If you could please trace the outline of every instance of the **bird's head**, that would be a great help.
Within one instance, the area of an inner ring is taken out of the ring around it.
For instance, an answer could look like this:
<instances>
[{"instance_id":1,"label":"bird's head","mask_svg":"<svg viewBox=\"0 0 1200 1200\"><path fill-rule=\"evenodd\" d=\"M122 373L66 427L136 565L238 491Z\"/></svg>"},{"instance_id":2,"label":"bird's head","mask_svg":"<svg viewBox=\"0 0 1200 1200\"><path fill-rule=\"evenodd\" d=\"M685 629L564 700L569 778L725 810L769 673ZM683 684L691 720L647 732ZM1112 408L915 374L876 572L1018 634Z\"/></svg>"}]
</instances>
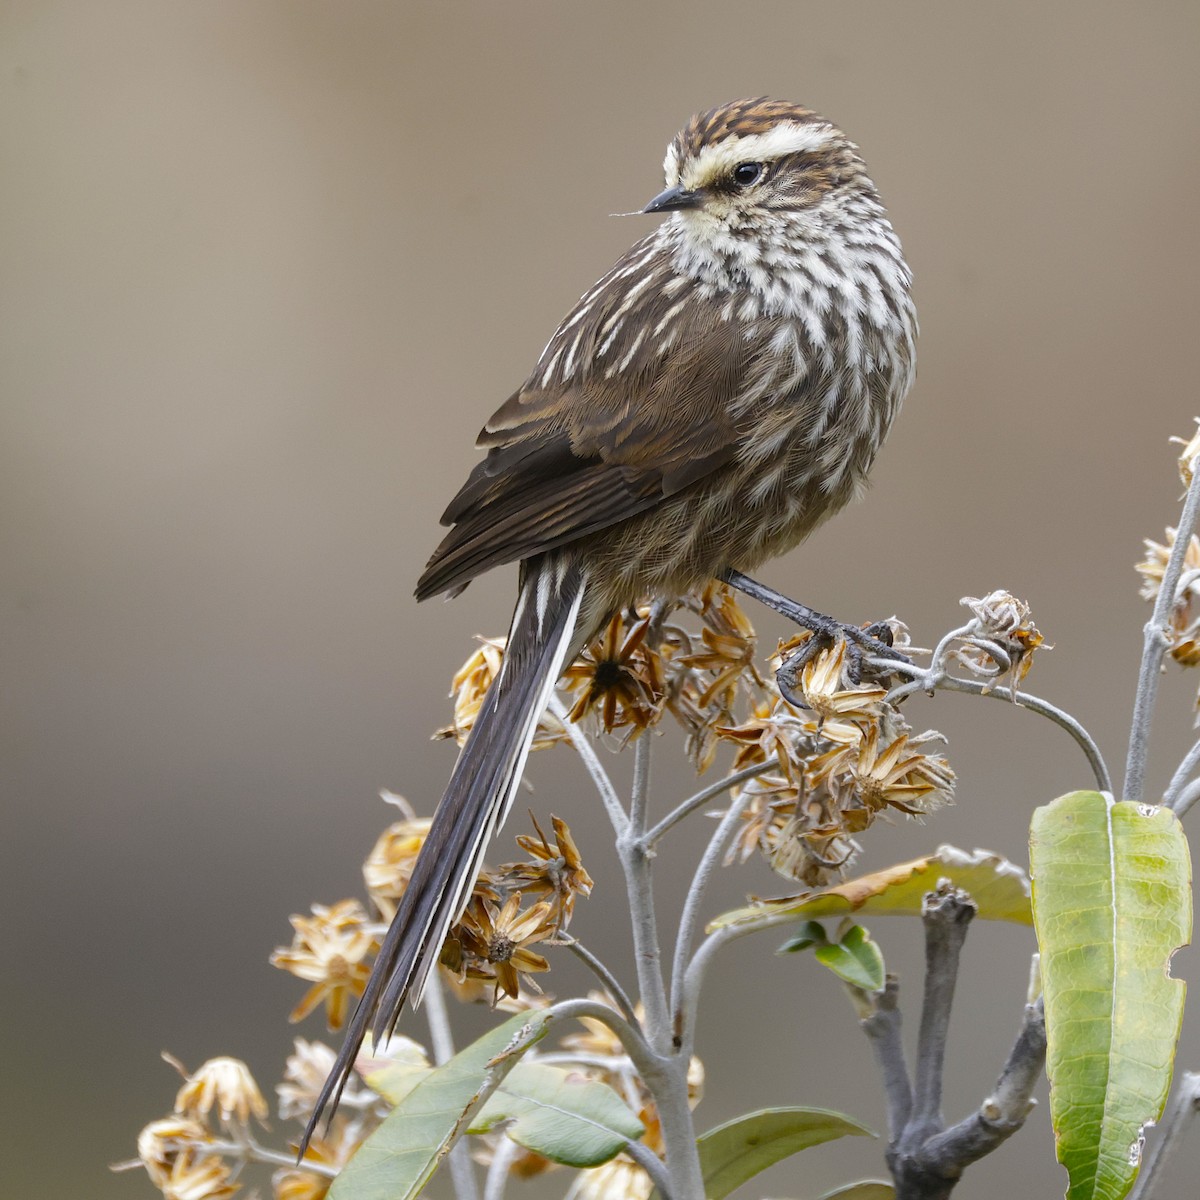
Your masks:
<instances>
[{"instance_id":1,"label":"bird's head","mask_svg":"<svg viewBox=\"0 0 1200 1200\"><path fill-rule=\"evenodd\" d=\"M835 222L849 200L878 201L855 145L835 126L812 111L795 104L759 98L732 102L694 116L669 144L664 163L666 188L647 205L643 212L678 214L672 219L697 250L706 246L717 252L730 240L766 243L820 231Z\"/></svg>"}]
</instances>

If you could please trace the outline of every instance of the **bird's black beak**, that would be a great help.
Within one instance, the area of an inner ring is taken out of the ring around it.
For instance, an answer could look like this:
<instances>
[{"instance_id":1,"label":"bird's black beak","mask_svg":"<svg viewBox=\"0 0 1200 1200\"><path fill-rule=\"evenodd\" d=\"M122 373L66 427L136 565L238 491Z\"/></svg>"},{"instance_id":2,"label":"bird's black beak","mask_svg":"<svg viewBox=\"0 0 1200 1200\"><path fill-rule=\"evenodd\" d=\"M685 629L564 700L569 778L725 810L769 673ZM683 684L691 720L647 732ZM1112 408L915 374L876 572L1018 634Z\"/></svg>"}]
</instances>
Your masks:
<instances>
[{"instance_id":1,"label":"bird's black beak","mask_svg":"<svg viewBox=\"0 0 1200 1200\"><path fill-rule=\"evenodd\" d=\"M695 208L701 206L702 198L698 192L686 190L680 186L674 186L661 192L648 203L642 211L648 214Z\"/></svg>"}]
</instances>

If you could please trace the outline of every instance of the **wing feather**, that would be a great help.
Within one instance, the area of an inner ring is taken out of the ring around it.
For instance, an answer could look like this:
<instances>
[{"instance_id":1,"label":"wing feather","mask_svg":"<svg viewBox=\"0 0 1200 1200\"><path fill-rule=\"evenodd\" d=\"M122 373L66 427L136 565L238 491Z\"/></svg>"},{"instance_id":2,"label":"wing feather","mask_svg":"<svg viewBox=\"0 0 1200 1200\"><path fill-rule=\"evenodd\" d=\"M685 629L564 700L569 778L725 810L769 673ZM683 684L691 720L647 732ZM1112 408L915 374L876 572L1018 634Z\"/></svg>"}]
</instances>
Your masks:
<instances>
[{"instance_id":1,"label":"wing feather","mask_svg":"<svg viewBox=\"0 0 1200 1200\"><path fill-rule=\"evenodd\" d=\"M548 345L530 380L495 413L478 438L487 452L445 511L443 522L453 527L431 558L417 586L418 598L461 590L474 577L492 567L556 549L654 507L659 501L703 480L733 460L744 432L736 427L731 405L752 364L757 344L747 340L741 323L720 320L711 302L694 292L681 306L678 288L668 293L661 284L668 278L677 278L665 250L657 261L646 260L646 241L627 255L655 278L638 288L644 276L621 275L621 262L606 277L610 288L586 295ZM558 378L546 364L561 361L568 343L579 359L569 378ZM625 322L626 341L604 341L617 315ZM630 355L629 348L641 332L643 339Z\"/></svg>"}]
</instances>

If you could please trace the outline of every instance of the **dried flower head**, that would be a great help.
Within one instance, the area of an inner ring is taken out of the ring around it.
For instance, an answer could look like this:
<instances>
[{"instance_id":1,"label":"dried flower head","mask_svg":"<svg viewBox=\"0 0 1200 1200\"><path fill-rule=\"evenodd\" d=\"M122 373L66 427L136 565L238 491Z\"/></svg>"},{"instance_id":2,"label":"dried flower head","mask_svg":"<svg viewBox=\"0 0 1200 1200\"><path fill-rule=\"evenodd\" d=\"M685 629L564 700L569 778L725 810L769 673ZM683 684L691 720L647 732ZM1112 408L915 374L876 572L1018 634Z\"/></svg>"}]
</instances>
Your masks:
<instances>
[{"instance_id":1,"label":"dried flower head","mask_svg":"<svg viewBox=\"0 0 1200 1200\"><path fill-rule=\"evenodd\" d=\"M701 633L703 648L680 656L677 662L702 674L696 698L696 705L703 710L715 706L726 712L732 711L741 684L759 690L766 684L754 663L757 640L754 628L731 590L723 584L711 583L698 598L698 609L704 623Z\"/></svg>"},{"instance_id":2,"label":"dried flower head","mask_svg":"<svg viewBox=\"0 0 1200 1200\"><path fill-rule=\"evenodd\" d=\"M393 823L378 838L363 866L363 876L368 892L385 919L390 920L395 914L399 900L408 884L419 852L432 824L431 818L415 818Z\"/></svg>"},{"instance_id":3,"label":"dried flower head","mask_svg":"<svg viewBox=\"0 0 1200 1200\"><path fill-rule=\"evenodd\" d=\"M590 712L597 711L604 732L627 728L634 738L657 722L662 710L664 686L661 656L646 640L652 623L647 610L632 619L625 613L616 613L601 633L562 674L567 688L577 693L577 698L567 717L577 723Z\"/></svg>"},{"instance_id":4,"label":"dried flower head","mask_svg":"<svg viewBox=\"0 0 1200 1200\"><path fill-rule=\"evenodd\" d=\"M521 978L550 970L547 960L529 947L553 935L556 928L550 903L539 902L524 912L520 911L521 896L514 892L499 909L491 901L475 896L454 931L465 955L462 968L484 976L491 975L495 980L494 995L521 996ZM531 978L524 981L535 991L540 990Z\"/></svg>"},{"instance_id":5,"label":"dried flower head","mask_svg":"<svg viewBox=\"0 0 1200 1200\"><path fill-rule=\"evenodd\" d=\"M762 855L774 871L813 888L824 886L839 879L859 849L847 831L854 822L841 811L834 796L805 776L796 783L779 774L769 773L748 781L738 792L742 805L742 828L726 856L726 862L745 859L756 852Z\"/></svg>"},{"instance_id":6,"label":"dried flower head","mask_svg":"<svg viewBox=\"0 0 1200 1200\"><path fill-rule=\"evenodd\" d=\"M981 598L965 597L959 601L972 612L973 619L952 656L974 674L997 680L1011 672L1014 686L1026 677L1032 664L1035 651L1044 644L1044 638L1032 621L1028 604L1000 588Z\"/></svg>"},{"instance_id":7,"label":"dried flower head","mask_svg":"<svg viewBox=\"0 0 1200 1200\"><path fill-rule=\"evenodd\" d=\"M953 793L954 775L944 757L925 753L920 747L925 742L938 739L939 735L930 731L915 738L902 731L888 740L877 725L872 725L866 731L852 757L847 753L846 771L855 795L870 814L890 807L911 815L923 815L949 802Z\"/></svg>"},{"instance_id":8,"label":"dried flower head","mask_svg":"<svg viewBox=\"0 0 1200 1200\"><path fill-rule=\"evenodd\" d=\"M754 716L740 726L719 730L722 737L739 745L736 766L775 762L765 772L741 785L737 792L742 825L726 856L726 863L760 852L775 871L812 887L828 886L841 878L860 850L853 836L866 830L886 808L917 816L951 800L954 776L943 756L926 752L925 745L939 737L931 732L915 737L897 710L878 697L865 696L861 701L847 699L842 720L826 720L798 712L781 699L756 705Z\"/></svg>"},{"instance_id":9,"label":"dried flower head","mask_svg":"<svg viewBox=\"0 0 1200 1200\"><path fill-rule=\"evenodd\" d=\"M233 1182L234 1174L232 1169L222 1158L189 1147L180 1150L175 1156L165 1177L157 1183L165 1200L222 1200L236 1193L238 1185Z\"/></svg>"},{"instance_id":10,"label":"dried flower head","mask_svg":"<svg viewBox=\"0 0 1200 1200\"><path fill-rule=\"evenodd\" d=\"M202 1123L176 1114L150 1123L140 1131L137 1141L138 1159L153 1182L161 1188L169 1179L175 1162L183 1151L201 1148L212 1141L212 1135ZM117 1169L136 1167L138 1163L123 1163Z\"/></svg>"},{"instance_id":11,"label":"dried flower head","mask_svg":"<svg viewBox=\"0 0 1200 1200\"><path fill-rule=\"evenodd\" d=\"M882 686L856 683L849 678L846 640L839 637L831 646L816 653L804 664L797 681L799 690L813 715L820 722L827 720L857 718L867 721L873 720L886 693ZM772 664L776 669L789 657L804 646L812 635L804 634L780 643Z\"/></svg>"},{"instance_id":12,"label":"dried flower head","mask_svg":"<svg viewBox=\"0 0 1200 1200\"><path fill-rule=\"evenodd\" d=\"M499 672L506 642L506 638L478 638L479 647L466 661L453 678L450 695L454 700L454 716L451 724L437 730L433 737L441 739L454 737L460 746L464 744L474 724L489 688ZM560 742L569 740L565 728L551 712L547 711L541 715L531 747L535 751L550 747Z\"/></svg>"},{"instance_id":13,"label":"dried flower head","mask_svg":"<svg viewBox=\"0 0 1200 1200\"><path fill-rule=\"evenodd\" d=\"M264 1125L268 1114L268 1106L248 1067L243 1061L227 1056L220 1056L206 1061L194 1072L188 1073L179 1061L164 1053L164 1058L179 1070L185 1081L177 1094L174 1107L177 1114L204 1121L215 1106L221 1123L227 1127L246 1130L252 1116Z\"/></svg>"},{"instance_id":14,"label":"dried flower head","mask_svg":"<svg viewBox=\"0 0 1200 1200\"><path fill-rule=\"evenodd\" d=\"M290 919L295 931L291 947L278 947L271 956L270 963L314 984L288 1017L293 1022L300 1021L324 1001L328 1027L334 1030L345 1023L351 1001L362 994L369 976L369 964L364 960L375 943L375 936L369 927L367 914L357 900L343 900L331 906L312 905L312 917L293 915Z\"/></svg>"},{"instance_id":15,"label":"dried flower head","mask_svg":"<svg viewBox=\"0 0 1200 1200\"><path fill-rule=\"evenodd\" d=\"M1189 439L1172 437L1170 441L1183 447L1178 460L1178 466L1181 478L1185 488L1191 487L1193 475L1193 464L1200 453L1200 418L1196 418L1197 428Z\"/></svg>"},{"instance_id":16,"label":"dried flower head","mask_svg":"<svg viewBox=\"0 0 1200 1200\"><path fill-rule=\"evenodd\" d=\"M283 1080L276 1085L279 1116L283 1120L297 1119L306 1122L313 1112L320 1089L333 1069L336 1059L335 1050L324 1043L296 1037L293 1053L287 1057ZM340 1103L346 1109L360 1110L366 1106L370 1094L355 1076L351 1075L347 1080ZM407 1042L407 1039L394 1036L392 1042ZM361 1065L364 1051L360 1053L357 1065Z\"/></svg>"},{"instance_id":17,"label":"dried flower head","mask_svg":"<svg viewBox=\"0 0 1200 1200\"><path fill-rule=\"evenodd\" d=\"M1194 533L1189 539L1184 555L1183 567L1168 618L1169 654L1184 667L1200 664L1200 539ZM1142 578L1140 596L1151 603L1157 601L1167 566L1177 535L1176 529L1167 527L1165 545L1145 538L1146 556L1136 567Z\"/></svg>"},{"instance_id":18,"label":"dried flower head","mask_svg":"<svg viewBox=\"0 0 1200 1200\"><path fill-rule=\"evenodd\" d=\"M531 861L503 865L495 875L503 887L529 894L548 896L556 930L563 930L569 922L576 896L588 896L593 886L593 880L583 865L578 848L566 823L556 816L550 816L555 840L552 846L532 813L530 813L536 836L525 834L516 836L517 844L533 857Z\"/></svg>"}]
</instances>

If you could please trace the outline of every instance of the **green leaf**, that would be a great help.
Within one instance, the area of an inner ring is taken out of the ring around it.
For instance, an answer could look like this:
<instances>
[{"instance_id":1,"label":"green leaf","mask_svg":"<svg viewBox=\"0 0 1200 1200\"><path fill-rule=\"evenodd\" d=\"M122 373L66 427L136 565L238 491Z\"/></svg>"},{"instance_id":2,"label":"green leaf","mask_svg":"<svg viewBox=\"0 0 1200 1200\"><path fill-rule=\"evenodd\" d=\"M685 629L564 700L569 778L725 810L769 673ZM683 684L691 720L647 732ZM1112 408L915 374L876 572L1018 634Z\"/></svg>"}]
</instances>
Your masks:
<instances>
[{"instance_id":1,"label":"green leaf","mask_svg":"<svg viewBox=\"0 0 1200 1200\"><path fill-rule=\"evenodd\" d=\"M808 921L801 928L799 932L780 947L779 953L793 953L802 951L815 946L829 945L829 940L822 925L816 921Z\"/></svg>"},{"instance_id":2,"label":"green leaf","mask_svg":"<svg viewBox=\"0 0 1200 1200\"><path fill-rule=\"evenodd\" d=\"M896 865L822 891L760 902L722 914L708 925L708 932L731 925L767 926L780 923L780 917L813 918L842 917L854 913L919 916L924 895L944 879L969 892L977 906L979 917L1030 924L1029 882L1021 868L995 854L980 850L968 852L944 844L932 855Z\"/></svg>"},{"instance_id":3,"label":"green leaf","mask_svg":"<svg viewBox=\"0 0 1200 1200\"><path fill-rule=\"evenodd\" d=\"M1191 908L1188 847L1177 818L1169 810L1124 802L1115 804L1099 792L1070 793L1035 811L1031 828L1033 907L1040 949L1048 1043L1047 1066L1058 1158L1069 1174L1068 1200L1124 1197L1139 1171L1142 1128L1160 1117L1166 1099L1183 1009L1185 985L1169 976L1171 955L1191 937Z\"/></svg>"},{"instance_id":4,"label":"green leaf","mask_svg":"<svg viewBox=\"0 0 1200 1200\"><path fill-rule=\"evenodd\" d=\"M488 1132L501 1121L511 1121L505 1131L511 1140L558 1163L579 1168L595 1167L610 1160L631 1141L638 1140L645 1131L641 1122L611 1087L564 1069L534 1062L518 1063L484 1106L469 1130L473 1133Z\"/></svg>"},{"instance_id":5,"label":"green leaf","mask_svg":"<svg viewBox=\"0 0 1200 1200\"><path fill-rule=\"evenodd\" d=\"M329 1200L410 1200L419 1193L458 1137L528 1048L545 1036L550 1017L544 1013L532 1012L515 1015L421 1079L363 1144L335 1180L329 1192Z\"/></svg>"},{"instance_id":6,"label":"green leaf","mask_svg":"<svg viewBox=\"0 0 1200 1200\"><path fill-rule=\"evenodd\" d=\"M824 1194L819 1200L895 1200L896 1194L893 1185L887 1182L875 1180L864 1180L832 1190Z\"/></svg>"},{"instance_id":7,"label":"green leaf","mask_svg":"<svg viewBox=\"0 0 1200 1200\"><path fill-rule=\"evenodd\" d=\"M785 1158L815 1145L849 1135L874 1136L871 1130L846 1115L829 1110L797 1107L766 1109L743 1116L707 1132L697 1140L707 1200L721 1200L752 1177ZM656 1189L650 1200L663 1200Z\"/></svg>"},{"instance_id":8,"label":"green leaf","mask_svg":"<svg viewBox=\"0 0 1200 1200\"><path fill-rule=\"evenodd\" d=\"M593 1167L608 1161L623 1149L628 1141L639 1139L645 1131L642 1123L611 1087L562 1068L534 1062L518 1062L472 1120L467 1132L474 1134L490 1132L500 1122L513 1122L505 1131L511 1139L553 1161L578 1168ZM418 1084L435 1072L425 1061L412 1058L390 1063L366 1075L367 1085L397 1106L402 1103Z\"/></svg>"},{"instance_id":9,"label":"green leaf","mask_svg":"<svg viewBox=\"0 0 1200 1200\"><path fill-rule=\"evenodd\" d=\"M883 988L885 980L884 959L877 945L863 926L852 923L837 943L829 943L817 947L814 952L816 959L846 982L867 991L877 991Z\"/></svg>"}]
</instances>

